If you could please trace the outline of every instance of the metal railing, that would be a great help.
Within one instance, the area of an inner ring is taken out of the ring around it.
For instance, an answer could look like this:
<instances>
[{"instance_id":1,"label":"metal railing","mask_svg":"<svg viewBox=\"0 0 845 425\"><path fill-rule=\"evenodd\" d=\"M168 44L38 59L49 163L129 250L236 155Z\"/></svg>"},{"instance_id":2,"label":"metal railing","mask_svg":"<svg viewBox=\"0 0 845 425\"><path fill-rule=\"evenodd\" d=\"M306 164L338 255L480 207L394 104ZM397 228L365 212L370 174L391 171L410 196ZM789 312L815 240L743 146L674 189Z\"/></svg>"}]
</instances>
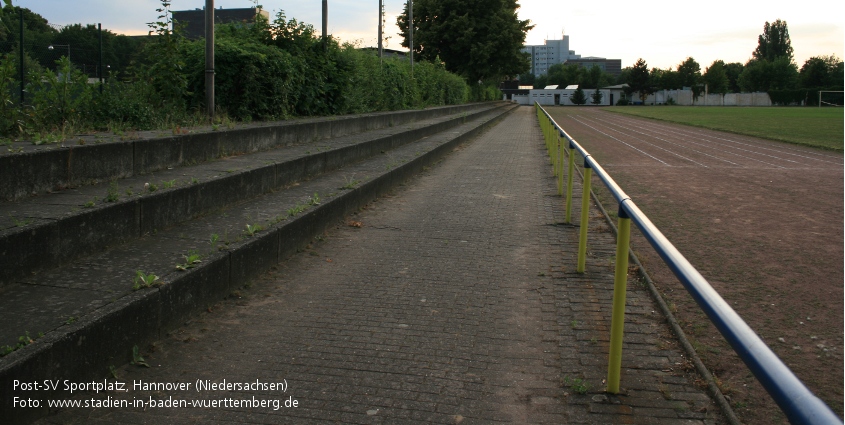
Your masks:
<instances>
[{"instance_id":1,"label":"metal railing","mask_svg":"<svg viewBox=\"0 0 845 425\"><path fill-rule=\"evenodd\" d=\"M584 159L583 190L577 272L585 272L586 250L591 177L593 170L619 203L616 260L607 387L609 394L619 392L630 235L630 226L633 221L651 245L684 286L704 312L793 424L843 424L842 420L821 400L812 393L774 353L659 230L588 152L561 128L541 105L535 103L537 114L557 179L558 194L563 195L563 165L564 153L568 154L568 164L566 188L566 222L571 222L572 189L576 150Z\"/></svg>"}]
</instances>

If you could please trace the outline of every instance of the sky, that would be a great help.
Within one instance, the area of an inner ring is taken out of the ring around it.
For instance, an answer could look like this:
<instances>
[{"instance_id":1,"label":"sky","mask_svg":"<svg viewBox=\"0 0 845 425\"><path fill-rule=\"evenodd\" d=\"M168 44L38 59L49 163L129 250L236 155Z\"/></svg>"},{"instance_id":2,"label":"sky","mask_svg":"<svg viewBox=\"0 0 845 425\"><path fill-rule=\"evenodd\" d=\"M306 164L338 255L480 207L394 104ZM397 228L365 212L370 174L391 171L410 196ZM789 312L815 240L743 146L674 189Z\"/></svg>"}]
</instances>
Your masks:
<instances>
[{"instance_id":1,"label":"sky","mask_svg":"<svg viewBox=\"0 0 845 425\"><path fill-rule=\"evenodd\" d=\"M691 7L676 1L648 1L637 4L628 0L605 0L601 2L546 0L520 0L519 19L529 19L536 27L527 34L526 44L543 44L545 39L560 39L563 33L569 36L571 49L583 57L592 56L622 60L622 67L632 66L640 57L647 61L649 67L674 68L688 57L693 57L704 69L715 60L744 63L750 58L765 23L779 19L787 21L796 63L800 66L810 57L835 54L841 60L844 56L845 2L820 0L751 2L744 0L710 0ZM51 23L60 25L102 23L104 28L120 34L146 34L149 29L146 24L156 20L161 3L157 0L13 0L14 5L28 8L42 15ZM377 45L378 0L329 0L329 33L340 39L364 47ZM214 0L215 8L253 7L257 2L274 17L282 8L288 17L309 23L321 32L322 0ZM386 48L401 49L395 17L403 11L404 0L384 0L387 42ZM205 0L172 0L172 10L188 10L205 7Z\"/></svg>"}]
</instances>

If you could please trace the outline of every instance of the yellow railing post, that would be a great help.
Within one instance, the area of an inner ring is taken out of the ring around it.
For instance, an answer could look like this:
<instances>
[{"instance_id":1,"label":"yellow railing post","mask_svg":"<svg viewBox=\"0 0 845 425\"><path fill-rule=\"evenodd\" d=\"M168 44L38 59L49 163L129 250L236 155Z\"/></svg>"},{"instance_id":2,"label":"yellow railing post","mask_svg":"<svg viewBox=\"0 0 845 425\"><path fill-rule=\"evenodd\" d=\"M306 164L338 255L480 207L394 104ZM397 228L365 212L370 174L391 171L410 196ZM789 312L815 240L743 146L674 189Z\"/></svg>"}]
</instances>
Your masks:
<instances>
[{"instance_id":1,"label":"yellow railing post","mask_svg":"<svg viewBox=\"0 0 845 425\"><path fill-rule=\"evenodd\" d=\"M551 135L553 149L552 150L554 168L553 166L554 176L558 176L561 170L558 152L560 151L559 139L555 136L556 130L554 123L550 121L550 137Z\"/></svg>"},{"instance_id":2,"label":"yellow railing post","mask_svg":"<svg viewBox=\"0 0 845 425\"><path fill-rule=\"evenodd\" d=\"M587 238L589 223L589 212L591 188L591 181L592 169L588 162L589 154L584 160L583 190L580 227L580 233L578 253L577 273L585 273L586 258Z\"/></svg>"},{"instance_id":3,"label":"yellow railing post","mask_svg":"<svg viewBox=\"0 0 845 425\"><path fill-rule=\"evenodd\" d=\"M574 156L574 145L570 142L567 144L568 160L566 199L566 204L565 223L571 223L572 209L573 182L574 176L575 157Z\"/></svg>"},{"instance_id":4,"label":"yellow railing post","mask_svg":"<svg viewBox=\"0 0 845 425\"><path fill-rule=\"evenodd\" d=\"M557 162L558 166L557 181L557 187L558 195L561 196L563 195L563 170L564 152L564 148L561 143L560 131L556 130L557 146Z\"/></svg>"},{"instance_id":5,"label":"yellow railing post","mask_svg":"<svg viewBox=\"0 0 845 425\"><path fill-rule=\"evenodd\" d=\"M548 151L550 155L550 161L553 163L554 158L552 154L553 148L549 130L551 126L551 124L550 120L548 116L544 116L546 124L545 129L545 138Z\"/></svg>"},{"instance_id":6,"label":"yellow railing post","mask_svg":"<svg viewBox=\"0 0 845 425\"><path fill-rule=\"evenodd\" d=\"M619 208L615 273L610 336L610 345L607 382L607 392L615 394L619 393L620 387L620 382L625 309L626 301L626 293L631 220L623 207L624 199Z\"/></svg>"}]
</instances>

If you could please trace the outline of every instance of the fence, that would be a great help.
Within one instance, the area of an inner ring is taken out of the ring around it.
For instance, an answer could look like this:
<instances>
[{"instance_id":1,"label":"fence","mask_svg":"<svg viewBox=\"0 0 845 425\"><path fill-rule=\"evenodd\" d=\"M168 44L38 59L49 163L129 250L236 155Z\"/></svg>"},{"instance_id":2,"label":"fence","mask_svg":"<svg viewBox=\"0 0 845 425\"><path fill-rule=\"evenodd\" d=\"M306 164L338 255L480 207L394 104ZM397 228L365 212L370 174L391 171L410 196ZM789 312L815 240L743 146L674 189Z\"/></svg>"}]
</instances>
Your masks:
<instances>
[{"instance_id":1,"label":"fence","mask_svg":"<svg viewBox=\"0 0 845 425\"><path fill-rule=\"evenodd\" d=\"M37 74L44 70L58 71L57 61L64 57L69 60L73 70L77 70L88 76L90 82L98 82L110 75L120 76L126 72L144 37L119 36L107 30L103 30L101 24L97 24L60 26L43 22L35 17L29 10L20 8L7 8L3 21L8 33L5 41L0 42L0 57L15 62L16 78L20 97L23 103L25 84L32 73Z\"/></svg>"},{"instance_id":2,"label":"fence","mask_svg":"<svg viewBox=\"0 0 845 425\"><path fill-rule=\"evenodd\" d=\"M616 260L607 385L607 392L619 393L630 234L631 221L635 223L647 240L684 286L704 312L793 424L842 424L842 420L823 402L813 394L771 350L671 243L582 146L566 133L539 104L535 103L538 118L553 164L559 195L564 192L563 171L564 155L568 156L565 221L571 222L572 189L576 154L580 154L584 159L583 189L577 271L583 273L585 268L591 178L593 170L619 203Z\"/></svg>"}]
</instances>

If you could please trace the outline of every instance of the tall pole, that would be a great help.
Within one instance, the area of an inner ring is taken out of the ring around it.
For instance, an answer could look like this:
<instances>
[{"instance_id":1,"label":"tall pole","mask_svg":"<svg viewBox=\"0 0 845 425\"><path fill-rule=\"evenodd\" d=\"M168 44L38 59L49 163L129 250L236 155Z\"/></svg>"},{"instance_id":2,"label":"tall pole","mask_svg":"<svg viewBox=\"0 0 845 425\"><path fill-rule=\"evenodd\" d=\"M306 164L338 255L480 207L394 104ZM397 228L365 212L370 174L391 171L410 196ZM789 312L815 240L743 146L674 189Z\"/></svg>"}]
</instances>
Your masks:
<instances>
[{"instance_id":1,"label":"tall pole","mask_svg":"<svg viewBox=\"0 0 845 425\"><path fill-rule=\"evenodd\" d=\"M103 46L102 31L102 27L101 23L98 23L99 55L98 65L97 72L99 79L99 84L100 82L99 89L101 95L103 91Z\"/></svg>"},{"instance_id":2,"label":"tall pole","mask_svg":"<svg viewBox=\"0 0 845 425\"><path fill-rule=\"evenodd\" d=\"M409 26L409 36L410 34L409 41L410 52L411 74L412 79L414 74L414 67L414 51L413 34L414 30L413 15L413 0L408 0L409 8L408 6Z\"/></svg>"},{"instance_id":3,"label":"tall pole","mask_svg":"<svg viewBox=\"0 0 845 425\"><path fill-rule=\"evenodd\" d=\"M328 12L328 7L327 0L322 0L322 39L325 51L328 47L327 40Z\"/></svg>"},{"instance_id":4,"label":"tall pole","mask_svg":"<svg viewBox=\"0 0 845 425\"><path fill-rule=\"evenodd\" d=\"M20 21L19 32L19 49L20 71L20 104L23 105L25 98L24 92L25 88L25 76L24 53L24 23L23 8L19 6L19 15Z\"/></svg>"},{"instance_id":5,"label":"tall pole","mask_svg":"<svg viewBox=\"0 0 845 425\"><path fill-rule=\"evenodd\" d=\"M214 118L215 104L214 88L215 84L214 73L215 73L214 58L214 0L206 0L205 13L206 22L205 23L205 38L206 42L205 51L205 62L206 66L205 75L205 86L206 94L207 114L210 118Z\"/></svg>"},{"instance_id":6,"label":"tall pole","mask_svg":"<svg viewBox=\"0 0 845 425\"><path fill-rule=\"evenodd\" d=\"M383 53L383 41L382 43L383 35L383 0L379 0L379 4L378 39L378 55L381 60Z\"/></svg>"}]
</instances>

